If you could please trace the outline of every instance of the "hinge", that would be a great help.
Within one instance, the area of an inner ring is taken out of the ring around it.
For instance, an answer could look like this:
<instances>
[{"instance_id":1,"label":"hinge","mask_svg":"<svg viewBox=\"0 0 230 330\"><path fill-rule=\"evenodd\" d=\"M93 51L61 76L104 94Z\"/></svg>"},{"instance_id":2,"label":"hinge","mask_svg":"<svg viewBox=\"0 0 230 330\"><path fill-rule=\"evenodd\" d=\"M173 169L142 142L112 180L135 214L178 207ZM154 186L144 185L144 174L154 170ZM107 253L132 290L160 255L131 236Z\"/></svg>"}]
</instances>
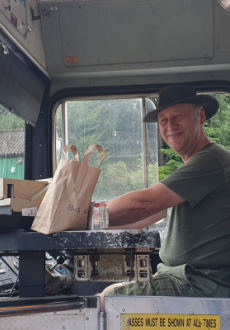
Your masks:
<instances>
[{"instance_id":1,"label":"hinge","mask_svg":"<svg viewBox=\"0 0 230 330\"><path fill-rule=\"evenodd\" d=\"M6 43L0 40L0 46L2 46L4 50L4 54L7 55L9 54L9 50Z\"/></svg>"},{"instance_id":2,"label":"hinge","mask_svg":"<svg viewBox=\"0 0 230 330\"><path fill-rule=\"evenodd\" d=\"M58 7L56 6L52 6L48 8L48 10L45 9L47 8L41 8L41 15L38 15L36 16L33 9L32 8L30 9L31 19L32 21L39 20L43 20L49 17L51 12L54 11L58 11Z\"/></svg>"}]
</instances>

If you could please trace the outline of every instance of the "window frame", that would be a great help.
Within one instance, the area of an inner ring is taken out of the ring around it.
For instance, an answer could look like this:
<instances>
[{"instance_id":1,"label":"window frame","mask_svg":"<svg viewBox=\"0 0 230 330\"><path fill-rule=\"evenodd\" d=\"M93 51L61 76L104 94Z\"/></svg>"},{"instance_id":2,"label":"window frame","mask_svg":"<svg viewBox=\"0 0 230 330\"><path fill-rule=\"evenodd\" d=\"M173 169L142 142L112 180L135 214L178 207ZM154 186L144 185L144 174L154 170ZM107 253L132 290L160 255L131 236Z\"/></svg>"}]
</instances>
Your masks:
<instances>
[{"instance_id":1,"label":"window frame","mask_svg":"<svg viewBox=\"0 0 230 330\"><path fill-rule=\"evenodd\" d=\"M52 113L52 165L53 176L57 168L56 161L56 119L55 121L56 116L56 112L60 105L62 108L62 130L64 138L63 143L63 148L68 140L67 115L66 102L79 101L104 100L119 99L133 99L138 98L142 100L142 115L144 119L146 112L146 104L145 100L150 97L152 98L157 96L156 92L149 94L138 94L116 95L97 96L89 97L71 97L62 99L57 102L53 108ZM142 122L142 127L143 149L143 159L144 161L143 165L144 173L144 187L145 189L149 187L148 180L148 171L147 148L147 123Z\"/></svg>"}]
</instances>

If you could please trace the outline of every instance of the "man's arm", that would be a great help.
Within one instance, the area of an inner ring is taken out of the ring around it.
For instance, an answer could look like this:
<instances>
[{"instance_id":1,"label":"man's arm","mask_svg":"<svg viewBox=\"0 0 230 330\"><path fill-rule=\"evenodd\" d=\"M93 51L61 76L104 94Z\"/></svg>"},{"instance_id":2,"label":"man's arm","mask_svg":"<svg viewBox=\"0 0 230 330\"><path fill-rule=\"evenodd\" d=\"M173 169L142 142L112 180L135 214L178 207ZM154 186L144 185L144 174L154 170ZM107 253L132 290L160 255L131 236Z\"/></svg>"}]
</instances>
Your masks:
<instances>
[{"instance_id":1,"label":"man's arm","mask_svg":"<svg viewBox=\"0 0 230 330\"><path fill-rule=\"evenodd\" d=\"M110 229L114 230L119 229L123 230L126 229L142 229L154 223L161 222L167 217L167 209L165 209L143 220L133 223L120 226L112 227L110 225Z\"/></svg>"},{"instance_id":2,"label":"man's arm","mask_svg":"<svg viewBox=\"0 0 230 330\"><path fill-rule=\"evenodd\" d=\"M132 192L122 196L109 202L108 201L109 210L110 226L113 227L125 225L133 223L139 222L139 228L143 228L151 224L147 218L163 210L176 205L180 204L186 200L180 196L161 183L158 183L153 186L147 189L139 191Z\"/></svg>"}]
</instances>

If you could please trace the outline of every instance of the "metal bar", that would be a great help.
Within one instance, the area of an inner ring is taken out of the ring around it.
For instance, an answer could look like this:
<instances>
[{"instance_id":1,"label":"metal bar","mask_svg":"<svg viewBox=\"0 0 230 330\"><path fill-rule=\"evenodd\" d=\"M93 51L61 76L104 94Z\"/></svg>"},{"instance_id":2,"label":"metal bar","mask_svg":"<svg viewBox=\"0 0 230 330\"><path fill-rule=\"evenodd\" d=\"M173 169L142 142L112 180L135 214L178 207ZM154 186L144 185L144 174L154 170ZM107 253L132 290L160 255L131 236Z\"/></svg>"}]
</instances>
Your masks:
<instances>
[{"instance_id":1,"label":"metal bar","mask_svg":"<svg viewBox=\"0 0 230 330\"><path fill-rule=\"evenodd\" d=\"M5 278L0 278L0 281L5 281L13 278L11 277L7 277Z\"/></svg>"},{"instance_id":2,"label":"metal bar","mask_svg":"<svg viewBox=\"0 0 230 330\"><path fill-rule=\"evenodd\" d=\"M66 144L66 136L65 131L66 127L65 122L65 102L66 104L65 100L64 103L63 101L61 105L62 109L62 134L63 144L63 148Z\"/></svg>"},{"instance_id":3,"label":"metal bar","mask_svg":"<svg viewBox=\"0 0 230 330\"><path fill-rule=\"evenodd\" d=\"M68 120L67 107L67 103L65 100L62 104L62 128L63 144L63 148L66 145L68 145ZM68 159L68 152L65 157Z\"/></svg>"},{"instance_id":4,"label":"metal bar","mask_svg":"<svg viewBox=\"0 0 230 330\"><path fill-rule=\"evenodd\" d=\"M144 166L144 185L145 189L148 188L148 168L147 151L147 133L146 124L144 121L142 124L142 128L143 144L143 148ZM142 98L142 118L144 118L146 114L146 102L145 98Z\"/></svg>"},{"instance_id":5,"label":"metal bar","mask_svg":"<svg viewBox=\"0 0 230 330\"><path fill-rule=\"evenodd\" d=\"M129 230L126 231L112 230L106 231L67 231L58 233L54 235L46 235L34 232L23 232L18 234L18 238L17 247L19 251L42 251L61 250L63 247L63 241L67 250L85 249L92 248L90 249L107 248L121 248L125 246L127 248L160 248L160 239L159 232L151 231L152 232ZM1 233L0 235L0 251L1 249ZM12 248L8 250L12 252Z\"/></svg>"},{"instance_id":6,"label":"metal bar","mask_svg":"<svg viewBox=\"0 0 230 330\"><path fill-rule=\"evenodd\" d=\"M64 115L65 131L65 142L67 146L69 142L68 137L68 115L67 102L65 102L65 110Z\"/></svg>"},{"instance_id":7,"label":"metal bar","mask_svg":"<svg viewBox=\"0 0 230 330\"><path fill-rule=\"evenodd\" d=\"M5 253L3 254L6 255L6 251L18 251L18 232L16 231L7 231L5 232L1 232L0 235L0 251ZM7 220L5 219L6 221L11 222L7 219ZM9 218L9 217L7 214L6 217ZM1 224L1 220L0 222ZM2 216L1 217L2 219Z\"/></svg>"},{"instance_id":8,"label":"metal bar","mask_svg":"<svg viewBox=\"0 0 230 330\"><path fill-rule=\"evenodd\" d=\"M86 300L87 300L87 307L93 308L97 308L97 300L98 298L94 296L92 297L82 298L75 294L71 295L59 295L40 297L28 297L24 298L14 297L9 297L0 299L0 310L3 308L7 309L7 307L11 308L16 307L21 307L36 305L44 305L58 303L63 303L61 304L68 303L72 303L76 302L81 303Z\"/></svg>"},{"instance_id":9,"label":"metal bar","mask_svg":"<svg viewBox=\"0 0 230 330\"><path fill-rule=\"evenodd\" d=\"M99 321L98 326L98 330L104 330L105 328L105 312L99 312L98 317L99 320L97 321Z\"/></svg>"},{"instance_id":10,"label":"metal bar","mask_svg":"<svg viewBox=\"0 0 230 330\"><path fill-rule=\"evenodd\" d=\"M60 303L47 304L41 305L23 306L11 307L1 308L0 311L0 317L10 316L23 315L29 314L46 313L63 311L81 309L87 307L87 300L86 300L82 302Z\"/></svg>"},{"instance_id":11,"label":"metal bar","mask_svg":"<svg viewBox=\"0 0 230 330\"><path fill-rule=\"evenodd\" d=\"M24 251L19 253L19 297L44 297L45 295L45 251L30 251L26 252Z\"/></svg>"},{"instance_id":12,"label":"metal bar","mask_svg":"<svg viewBox=\"0 0 230 330\"><path fill-rule=\"evenodd\" d=\"M57 158L56 156L57 150L56 139L57 141L56 122L56 113L58 109L59 106L62 106L62 103L60 103L55 106L52 112L52 172L53 170L52 174L54 174L56 170L57 166Z\"/></svg>"}]
</instances>

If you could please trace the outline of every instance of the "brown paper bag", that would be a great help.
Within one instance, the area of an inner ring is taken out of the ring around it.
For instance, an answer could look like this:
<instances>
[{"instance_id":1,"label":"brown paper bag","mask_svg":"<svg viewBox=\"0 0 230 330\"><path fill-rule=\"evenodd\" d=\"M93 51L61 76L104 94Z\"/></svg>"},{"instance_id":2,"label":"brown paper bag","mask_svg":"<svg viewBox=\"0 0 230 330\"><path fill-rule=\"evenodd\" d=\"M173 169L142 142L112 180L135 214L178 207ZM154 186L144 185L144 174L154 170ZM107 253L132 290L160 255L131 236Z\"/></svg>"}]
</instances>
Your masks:
<instances>
[{"instance_id":1,"label":"brown paper bag","mask_svg":"<svg viewBox=\"0 0 230 330\"><path fill-rule=\"evenodd\" d=\"M90 145L85 154L82 163L79 162L77 148L73 145L68 145L63 148L64 155L71 149L74 155L74 160L70 160L62 158L59 164L52 181L42 202L32 225L31 229L46 234L51 234L66 230L85 230L87 226L87 218L89 207L93 193L101 171L100 167L105 157L104 152L102 147L98 145ZM91 155L94 148L97 148L101 158L101 162L98 168L88 166Z\"/></svg>"}]
</instances>

